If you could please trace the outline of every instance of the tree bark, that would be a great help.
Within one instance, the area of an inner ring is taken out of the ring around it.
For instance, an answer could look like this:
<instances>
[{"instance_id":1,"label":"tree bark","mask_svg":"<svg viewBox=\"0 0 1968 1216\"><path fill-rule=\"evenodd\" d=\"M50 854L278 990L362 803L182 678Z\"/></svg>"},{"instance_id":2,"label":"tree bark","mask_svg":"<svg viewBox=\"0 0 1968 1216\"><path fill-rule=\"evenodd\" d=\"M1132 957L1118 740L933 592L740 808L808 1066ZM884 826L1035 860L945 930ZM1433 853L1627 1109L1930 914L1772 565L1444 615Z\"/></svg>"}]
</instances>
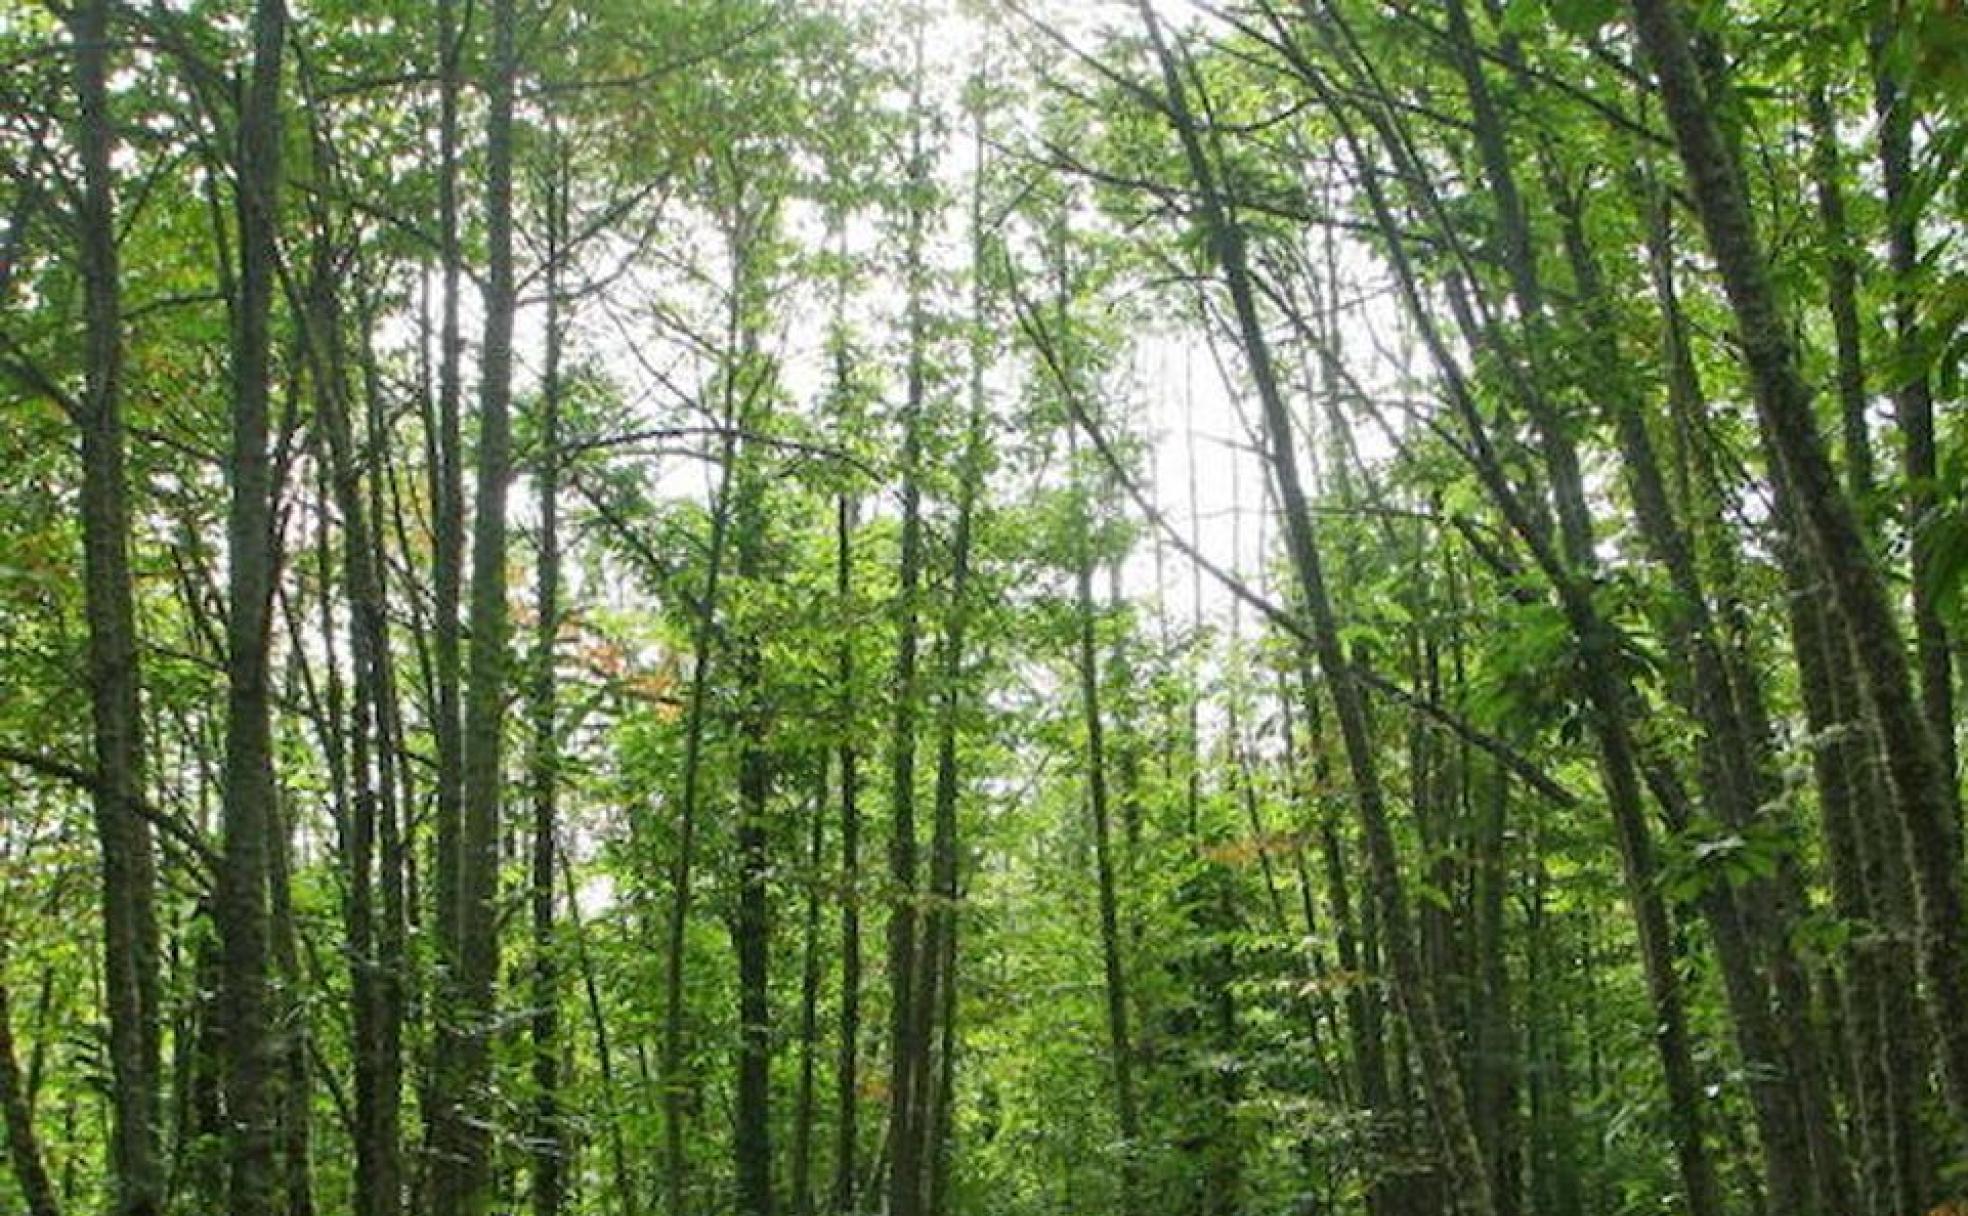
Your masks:
<instances>
[{"instance_id":1,"label":"tree bark","mask_svg":"<svg viewBox=\"0 0 1968 1216\"><path fill-rule=\"evenodd\" d=\"M214 913L223 943L222 985L229 1208L235 1216L273 1216L279 1204L280 1174L276 1152L277 1084L281 1063L270 982L269 884L277 821L271 753L269 644L275 558L273 465L268 448L271 308L276 284L278 196L281 168L281 78L286 16L282 0L258 0L250 26L254 53L238 126L236 207L239 267L232 333L231 501L228 514L227 701L223 790L223 851Z\"/></svg>"},{"instance_id":2,"label":"tree bark","mask_svg":"<svg viewBox=\"0 0 1968 1216\"><path fill-rule=\"evenodd\" d=\"M565 1199L570 1144L562 1128L559 948L557 942L554 877L559 828L559 754L556 661L561 619L561 546L559 524L562 364L565 325L561 284L567 239L568 171L566 153L557 133L551 138L546 190L545 349L539 404L539 455L534 490L539 502L533 667L530 680L532 829L529 896L532 936L531 1019L533 1102L531 1137L531 1197L534 1216L558 1216Z\"/></svg>"},{"instance_id":3,"label":"tree bark","mask_svg":"<svg viewBox=\"0 0 1968 1216\"><path fill-rule=\"evenodd\" d=\"M151 829L137 811L144 784L139 665L129 553L130 530L123 418L123 324L112 161L114 139L108 92L111 0L88 0L73 10L74 78L79 109L75 140L83 177L76 213L85 317L85 381L78 416L82 456L81 529L93 753L99 783L92 795L100 855L112 1116L109 1150L113 1216L159 1216L164 1198L158 1146L160 1048L155 869Z\"/></svg>"},{"instance_id":4,"label":"tree bark","mask_svg":"<svg viewBox=\"0 0 1968 1216\"><path fill-rule=\"evenodd\" d=\"M497 1030L496 981L499 964L499 872L506 696L510 663L507 600L507 497L512 468L511 447L512 341L515 306L512 215L513 107L517 65L515 0L492 0L492 49L487 67L486 220L487 262L480 368L479 427L469 606L470 649L462 741L463 784L457 855L455 1010L457 1032L447 1059L440 1055L437 1105L444 1114L445 1135L434 1167L433 1216L485 1216L495 1200L496 1181L491 1159L492 1097L491 1048Z\"/></svg>"},{"instance_id":5,"label":"tree bark","mask_svg":"<svg viewBox=\"0 0 1968 1216\"><path fill-rule=\"evenodd\" d=\"M925 998L918 980L920 902L916 805L916 765L919 706L920 594L923 534L921 473L928 350L924 250L929 166L922 113L924 17L920 3L912 11L914 56L904 250L907 343L900 465L901 528L895 613L897 645L892 681L889 872L892 899L887 936L890 989L889 1216L920 1216L921 1145L917 1077L927 1066L919 1034L917 1004Z\"/></svg>"},{"instance_id":6,"label":"tree bark","mask_svg":"<svg viewBox=\"0 0 1968 1216\"><path fill-rule=\"evenodd\" d=\"M861 986L859 756L853 741L857 726L853 640L844 629L837 656L837 715L841 834L841 999L836 1068L836 1129L831 1211L837 1216L854 1212L857 1200L860 1006ZM853 593L852 562L853 502L844 492L836 500L836 600L845 617Z\"/></svg>"}]
</instances>

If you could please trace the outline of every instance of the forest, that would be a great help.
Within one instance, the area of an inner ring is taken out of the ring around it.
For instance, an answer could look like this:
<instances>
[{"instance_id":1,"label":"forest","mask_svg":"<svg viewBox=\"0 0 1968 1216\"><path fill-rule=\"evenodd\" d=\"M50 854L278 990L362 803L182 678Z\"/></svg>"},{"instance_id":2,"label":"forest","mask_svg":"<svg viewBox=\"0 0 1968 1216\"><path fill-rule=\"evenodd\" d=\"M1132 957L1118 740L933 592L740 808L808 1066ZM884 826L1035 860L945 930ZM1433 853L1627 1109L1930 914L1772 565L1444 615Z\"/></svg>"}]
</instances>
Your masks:
<instances>
[{"instance_id":1,"label":"forest","mask_svg":"<svg viewBox=\"0 0 1968 1216\"><path fill-rule=\"evenodd\" d=\"M119 1216L1949 1216L1968 1213L1968 921L1961 766L1968 645L1968 11L1953 0L0 0L0 1214Z\"/></svg>"}]
</instances>

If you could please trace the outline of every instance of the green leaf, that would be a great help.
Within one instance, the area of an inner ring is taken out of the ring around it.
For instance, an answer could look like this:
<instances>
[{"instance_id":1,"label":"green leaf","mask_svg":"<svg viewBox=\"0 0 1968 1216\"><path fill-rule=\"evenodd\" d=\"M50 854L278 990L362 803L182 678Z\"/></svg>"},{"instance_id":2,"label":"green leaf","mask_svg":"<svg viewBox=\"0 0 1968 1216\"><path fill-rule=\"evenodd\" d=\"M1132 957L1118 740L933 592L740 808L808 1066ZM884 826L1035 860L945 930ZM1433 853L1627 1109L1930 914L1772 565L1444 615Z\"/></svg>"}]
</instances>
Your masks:
<instances>
[{"instance_id":1,"label":"green leaf","mask_svg":"<svg viewBox=\"0 0 1968 1216\"><path fill-rule=\"evenodd\" d=\"M1580 38L1589 38L1597 34L1599 30L1616 19L1620 10L1619 0L1550 0L1550 11L1554 23L1567 33Z\"/></svg>"}]
</instances>

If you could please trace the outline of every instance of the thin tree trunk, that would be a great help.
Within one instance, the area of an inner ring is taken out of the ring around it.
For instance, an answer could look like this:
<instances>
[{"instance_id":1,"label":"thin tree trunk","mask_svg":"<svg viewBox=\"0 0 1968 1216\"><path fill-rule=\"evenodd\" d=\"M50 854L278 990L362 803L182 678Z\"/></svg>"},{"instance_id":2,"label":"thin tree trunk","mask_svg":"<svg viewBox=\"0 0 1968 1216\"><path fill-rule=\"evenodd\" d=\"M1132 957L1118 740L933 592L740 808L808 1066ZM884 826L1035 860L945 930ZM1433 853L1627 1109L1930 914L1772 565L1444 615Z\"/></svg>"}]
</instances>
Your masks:
<instances>
[{"instance_id":1,"label":"thin tree trunk","mask_svg":"<svg viewBox=\"0 0 1968 1216\"><path fill-rule=\"evenodd\" d=\"M738 966L739 1043L734 1146L738 1216L773 1216L770 1081L772 1034L769 999L770 897L769 810L772 759L768 749L766 696L760 638L747 633L736 640L733 668L738 690L737 729L738 741L737 907L732 929ZM740 444L733 516L736 575L745 586L762 579L766 524L763 476L751 441ZM740 368L756 355L748 328ZM749 416L742 423L748 433L757 428L760 420ZM742 278L734 284L734 293L746 289ZM746 392L748 401L762 395Z\"/></svg>"},{"instance_id":2,"label":"thin tree trunk","mask_svg":"<svg viewBox=\"0 0 1968 1216\"><path fill-rule=\"evenodd\" d=\"M794 1216L812 1216L814 1209L812 1186L812 1158L819 1031L818 1022L822 960L821 935L825 826L830 790L830 755L823 750L816 782L806 854L806 902L803 915L801 986L799 1013L799 1067L794 1106L790 1185Z\"/></svg>"},{"instance_id":3,"label":"thin tree trunk","mask_svg":"<svg viewBox=\"0 0 1968 1216\"><path fill-rule=\"evenodd\" d=\"M462 1049L459 994L462 961L460 869L464 787L461 616L465 537L462 416L462 301L464 261L459 207L461 62L465 31L460 22L459 0L435 0L439 87L437 200L441 286L436 402L426 427L428 495L432 517L432 645L430 705L436 758L430 881L436 969L431 995L431 1045L424 1093L426 1141L424 1176L428 1203L439 1210L450 1201L437 1196L438 1187L448 1185L459 1116L445 1071Z\"/></svg>"},{"instance_id":4,"label":"thin tree trunk","mask_svg":"<svg viewBox=\"0 0 1968 1216\"><path fill-rule=\"evenodd\" d=\"M1921 199L1913 175L1914 102L1905 83L1898 79L1889 60L1892 43L1902 35L1890 16L1881 16L1872 36L1874 105L1878 133L1880 176L1885 193L1887 244L1893 279L1891 314L1897 366L1891 391L1901 435L1911 582L1910 589L1920 697L1938 753L1954 858L1960 859L1961 816L1955 737L1956 727L1952 654L1949 632L1940 613L1934 574L1935 544L1929 516L1936 503L1937 457L1933 386L1922 363L1924 336L1920 313L1921 254L1919 232Z\"/></svg>"},{"instance_id":5,"label":"thin tree trunk","mask_svg":"<svg viewBox=\"0 0 1968 1216\"><path fill-rule=\"evenodd\" d=\"M562 1129L560 1061L560 989L554 873L558 847L559 760L556 661L562 609L560 598L561 560L559 517L561 369L564 328L561 280L566 253L567 155L556 134L551 140L546 202L545 351L539 406L539 459L534 483L540 511L535 594L536 625L531 686L531 768L532 819L530 908L532 924L531 1033L533 1100L531 1139L531 1196L534 1216L558 1216L565 1198L569 1145Z\"/></svg>"},{"instance_id":6,"label":"thin tree trunk","mask_svg":"<svg viewBox=\"0 0 1968 1216\"><path fill-rule=\"evenodd\" d=\"M1142 1150L1139 1110L1133 1075L1133 1050L1118 909L1118 898L1111 834L1105 733L1101 707L1101 688L1092 579L1091 533L1093 528L1091 496L1080 468L1077 439L1071 444L1078 503L1075 583L1077 608L1077 668L1086 747L1086 795L1092 822L1110 1058L1121 1159L1119 1213L1129 1216L1140 1198L1139 1161Z\"/></svg>"},{"instance_id":7,"label":"thin tree trunk","mask_svg":"<svg viewBox=\"0 0 1968 1216\"><path fill-rule=\"evenodd\" d=\"M918 1029L917 1003L925 998L918 981L919 876L916 816L916 777L922 548L921 473L928 350L924 250L929 166L923 129L924 17L920 3L912 10L914 55L904 257L907 300L907 344L900 466L901 530L895 607L897 646L892 683L889 873L892 899L887 939L891 991L888 1149L889 1161L889 1216L920 1216L921 1145L916 1078L926 1066Z\"/></svg>"},{"instance_id":8,"label":"thin tree trunk","mask_svg":"<svg viewBox=\"0 0 1968 1216\"><path fill-rule=\"evenodd\" d=\"M1836 380L1842 427L1845 483L1855 503L1863 505L1874 491L1874 462L1869 424L1860 317L1857 300L1858 272L1844 199L1836 120L1824 83L1815 81L1806 100L1812 139L1812 175L1827 251L1827 305L1833 322L1836 356Z\"/></svg>"},{"instance_id":9,"label":"thin tree trunk","mask_svg":"<svg viewBox=\"0 0 1968 1216\"><path fill-rule=\"evenodd\" d=\"M964 445L959 457L958 505L951 541L949 600L936 664L940 681L930 874L931 900L921 943L923 985L916 1024L926 1066L919 1081L923 1159L923 1209L927 1216L940 1216L945 1201L955 1064L953 1059L960 852L958 813L961 790L959 748L971 591L973 521L985 471L988 417L984 382L987 358L984 307L983 181L989 164L981 99L973 120L973 148L976 155L969 220L972 234L968 406ZM981 90L984 73L981 68L972 76L973 86Z\"/></svg>"},{"instance_id":10,"label":"thin tree trunk","mask_svg":"<svg viewBox=\"0 0 1968 1216\"><path fill-rule=\"evenodd\" d=\"M685 735L677 820L677 840L671 866L671 903L666 930L661 1071L664 1117L665 1209L669 1216L687 1216L687 1162L683 1127L689 1082L685 1074L684 955L694 875L695 849L711 677L717 641L717 618L738 456L736 369L726 369L722 415L726 430L721 445L719 480L712 506L705 577L692 644L691 680L686 705ZM727 337L736 334L738 309L735 275Z\"/></svg>"},{"instance_id":11,"label":"thin tree trunk","mask_svg":"<svg viewBox=\"0 0 1968 1216\"><path fill-rule=\"evenodd\" d=\"M836 1129L831 1211L837 1216L854 1212L857 1198L861 967L858 750L853 742L857 728L853 642L844 629L837 656L837 715L841 834L841 1000L836 1069ZM843 492L836 501L836 600L844 614L852 598L852 536L855 510L851 499Z\"/></svg>"},{"instance_id":12,"label":"thin tree trunk","mask_svg":"<svg viewBox=\"0 0 1968 1216\"><path fill-rule=\"evenodd\" d=\"M309 1065L310 1038L300 962L300 946L293 905L291 872L292 832L289 810L276 795L268 869L270 950L280 1003L274 1016L283 1074L278 1092L282 1192L286 1216L314 1216L311 1166L312 1134L312 1092Z\"/></svg>"}]
</instances>

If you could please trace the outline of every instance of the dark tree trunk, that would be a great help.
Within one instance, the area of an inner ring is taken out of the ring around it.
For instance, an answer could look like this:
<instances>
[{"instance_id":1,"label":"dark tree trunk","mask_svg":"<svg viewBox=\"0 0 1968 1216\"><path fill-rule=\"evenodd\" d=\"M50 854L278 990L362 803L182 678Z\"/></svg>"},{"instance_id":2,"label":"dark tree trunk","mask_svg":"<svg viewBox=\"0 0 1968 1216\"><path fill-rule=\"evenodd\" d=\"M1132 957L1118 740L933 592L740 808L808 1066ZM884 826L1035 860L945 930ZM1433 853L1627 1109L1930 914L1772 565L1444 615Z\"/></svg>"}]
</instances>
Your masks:
<instances>
[{"instance_id":1,"label":"dark tree trunk","mask_svg":"<svg viewBox=\"0 0 1968 1216\"><path fill-rule=\"evenodd\" d=\"M888 1216L920 1216L921 1146L917 1078L927 1065L918 1031L917 1003L926 999L918 982L920 901L916 805L916 769L919 704L920 595L923 533L921 473L928 350L924 250L929 166L922 113L924 16L919 5L913 10L914 42L904 264L907 299L907 344L900 466L901 529L895 606L897 648L892 677L889 873L892 900L887 935L890 988L889 1169Z\"/></svg>"},{"instance_id":2,"label":"dark tree trunk","mask_svg":"<svg viewBox=\"0 0 1968 1216\"><path fill-rule=\"evenodd\" d=\"M286 14L281 0L260 0L252 18L253 61L240 116L237 150L238 282L232 313L231 503L228 516L227 661L228 688L223 791L223 854L214 913L223 944L222 988L229 1209L236 1216L273 1216L279 1206L280 1174L277 1153L277 1092L282 1060L274 1029L269 905L270 853L277 847L271 745L269 646L275 557L273 462L269 450L271 314L276 282L277 199L281 169L280 89Z\"/></svg>"},{"instance_id":3,"label":"dark tree trunk","mask_svg":"<svg viewBox=\"0 0 1968 1216\"><path fill-rule=\"evenodd\" d=\"M822 958L821 931L824 884L826 821L830 791L831 754L822 751L814 793L805 860L806 897L803 918L801 980L799 1014L799 1068L794 1103L789 1189L794 1216L812 1216L814 1209L812 1171Z\"/></svg>"},{"instance_id":4,"label":"dark tree trunk","mask_svg":"<svg viewBox=\"0 0 1968 1216\"><path fill-rule=\"evenodd\" d=\"M734 1147L738 1216L773 1216L770 1080L772 1033L769 998L770 897L769 808L771 772L761 641L749 633L735 641L733 672L738 688L737 732L738 741L737 907L732 929L738 966L739 1039ZM753 444L744 441L740 447L733 521L735 532L735 573L744 585L763 578L762 557L766 524L763 476ZM753 352L749 332L743 348L748 363ZM760 424L755 416L742 423L749 432Z\"/></svg>"},{"instance_id":5,"label":"dark tree trunk","mask_svg":"<svg viewBox=\"0 0 1968 1216\"><path fill-rule=\"evenodd\" d=\"M1936 502L1937 456L1933 386L1924 364L1919 277L1922 272L1919 233L1921 201L1913 165L1914 101L1888 61L1892 43L1903 35L1888 16L1874 29L1874 104L1878 133L1880 175L1885 194L1888 255L1893 277L1891 316L1896 349L1896 373L1891 391L1902 440L1902 467L1907 489L1906 513L1911 579L1910 593L1918 667L1920 700L1937 748L1954 857L1959 858L1961 821L1955 736L1956 727L1952 654L1949 631L1940 613L1934 572L1935 545L1930 516Z\"/></svg>"},{"instance_id":6,"label":"dark tree trunk","mask_svg":"<svg viewBox=\"0 0 1968 1216\"><path fill-rule=\"evenodd\" d=\"M88 630L88 675L97 784L92 794L101 858L104 970L108 1009L112 1118L109 1153L114 1216L159 1216L164 1198L158 1146L160 1035L154 857L150 827L137 811L144 784L139 667L129 555L130 529L122 406L123 360L122 313L112 160L114 136L108 89L110 0L88 0L73 10L74 75L79 111L75 139L83 177L76 210L85 316L84 387L78 410L82 459L81 519L84 604Z\"/></svg>"},{"instance_id":7,"label":"dark tree trunk","mask_svg":"<svg viewBox=\"0 0 1968 1216\"><path fill-rule=\"evenodd\" d=\"M454 1016L457 1030L448 1053L439 1054L437 1102L445 1132L433 1168L433 1216L484 1216L494 1202L496 1180L491 1159L492 1096L491 1049L497 1026L495 991L499 960L499 872L506 696L510 664L507 601L507 499L511 470L512 339L515 305L512 217L513 101L517 65L515 0L492 0L492 47L487 69L486 215L487 267L480 366L479 425L469 613L470 650L462 741L463 793L458 836L456 910L457 946Z\"/></svg>"},{"instance_id":8,"label":"dark tree trunk","mask_svg":"<svg viewBox=\"0 0 1968 1216\"><path fill-rule=\"evenodd\" d=\"M559 949L557 943L554 877L558 843L559 756L556 663L561 617L561 546L559 529L561 369L564 326L561 287L567 235L567 155L555 135L546 190L545 349L538 432L540 455L534 480L539 512L533 668L530 681L532 830L529 899L532 925L531 1032L533 1103L531 1138L531 1197L534 1216L558 1216L565 1198L570 1145L562 1129Z\"/></svg>"},{"instance_id":9,"label":"dark tree trunk","mask_svg":"<svg viewBox=\"0 0 1968 1216\"><path fill-rule=\"evenodd\" d=\"M841 1005L838 1037L835 1153L831 1211L837 1216L854 1212L857 1201L861 965L858 749L853 742L857 729L853 641L844 630L837 657L837 715L841 834ZM836 600L844 619L853 593L851 545L855 510L851 499L843 493L836 502Z\"/></svg>"},{"instance_id":10,"label":"dark tree trunk","mask_svg":"<svg viewBox=\"0 0 1968 1216\"><path fill-rule=\"evenodd\" d=\"M1079 538L1075 579L1077 609L1077 669L1086 748L1086 795L1092 823L1110 1059L1120 1155L1120 1214L1130 1216L1140 1198L1140 1115L1134 1080L1133 1048L1119 918L1117 885L1111 832L1105 727L1103 720L1090 543L1093 521L1091 495L1079 466L1078 441L1071 444L1079 512L1075 530Z\"/></svg>"}]
</instances>

